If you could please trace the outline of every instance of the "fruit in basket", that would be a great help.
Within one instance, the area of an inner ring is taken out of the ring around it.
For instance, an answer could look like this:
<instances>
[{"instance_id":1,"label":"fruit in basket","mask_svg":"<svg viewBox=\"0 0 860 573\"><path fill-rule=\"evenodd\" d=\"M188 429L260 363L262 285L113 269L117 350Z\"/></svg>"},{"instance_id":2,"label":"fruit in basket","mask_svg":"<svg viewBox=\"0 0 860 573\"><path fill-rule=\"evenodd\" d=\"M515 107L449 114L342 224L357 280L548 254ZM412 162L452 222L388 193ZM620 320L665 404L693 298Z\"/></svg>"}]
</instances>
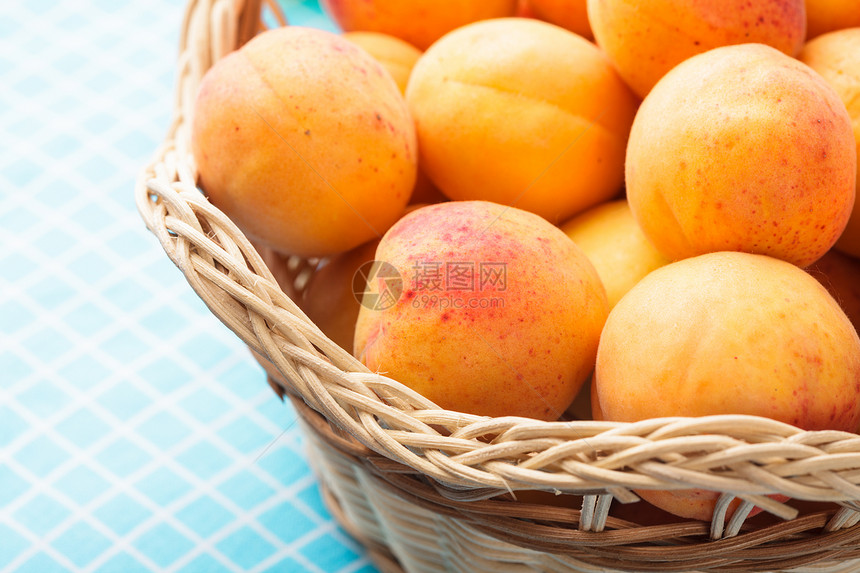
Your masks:
<instances>
[{"instance_id":1,"label":"fruit in basket","mask_svg":"<svg viewBox=\"0 0 860 573\"><path fill-rule=\"evenodd\" d=\"M402 294L381 307L366 298L360 311L355 336L355 355L371 369L400 381L446 409L487 416L524 416L547 420L558 419L592 371L599 336L608 311L605 290L588 258L558 229L540 217L518 209L480 201L460 201L427 206L406 215L385 234L375 256L390 265L401 276ZM383 292L389 273L375 292Z\"/></svg>"},{"instance_id":2,"label":"fruit in basket","mask_svg":"<svg viewBox=\"0 0 860 573\"><path fill-rule=\"evenodd\" d=\"M598 205L584 212L563 224L561 228L583 251L594 265L606 289L611 310L625 293L647 274L671 261L659 252L642 232L632 213L626 200L622 199Z\"/></svg>"},{"instance_id":3,"label":"fruit in basket","mask_svg":"<svg viewBox=\"0 0 860 573\"><path fill-rule=\"evenodd\" d=\"M678 64L691 57L717 47L749 43L759 43L771 46L791 57L796 55L803 43L805 36L806 17L803 0L696 0L588 0L588 17L597 43L606 53L624 79L639 96L644 98L662 76Z\"/></svg>"},{"instance_id":4,"label":"fruit in basket","mask_svg":"<svg viewBox=\"0 0 860 573\"><path fill-rule=\"evenodd\" d=\"M634 121L627 152L626 173L627 195L632 211L647 236L664 255L677 259L714 251L733 250L766 254L806 267L830 249L845 227L854 201L857 158L850 117L835 91L810 67L765 45L748 44L718 48L686 60L664 77L644 100Z\"/></svg>"},{"instance_id":5,"label":"fruit in basket","mask_svg":"<svg viewBox=\"0 0 860 573\"><path fill-rule=\"evenodd\" d=\"M860 10L856 0L806 0L807 26L807 41L821 35L833 31L860 26Z\"/></svg>"},{"instance_id":6,"label":"fruit in basket","mask_svg":"<svg viewBox=\"0 0 860 573\"><path fill-rule=\"evenodd\" d=\"M616 196L622 187L624 152L629 131L638 102L595 45L557 26L531 19L507 18L470 24L447 35L424 53L413 71L406 96L417 127L421 168L447 197L457 200L486 200L534 212L556 224L585 209Z\"/></svg>"},{"instance_id":7,"label":"fruit in basket","mask_svg":"<svg viewBox=\"0 0 860 573\"><path fill-rule=\"evenodd\" d=\"M587 12L587 0L529 0L529 6L534 16L540 19L562 27L583 37L590 40L594 38L589 22Z\"/></svg>"},{"instance_id":8,"label":"fruit in basket","mask_svg":"<svg viewBox=\"0 0 860 573\"><path fill-rule=\"evenodd\" d=\"M637 490L636 493L649 504L669 514L688 519L703 521L711 521L720 494L702 489L688 489L675 491L655 490ZM730 519L743 501L736 498L729 502L726 512L726 520ZM767 496L779 502L785 502L789 500L787 496L780 494L772 494ZM747 516L751 518L758 515L762 512L762 508L754 507Z\"/></svg>"},{"instance_id":9,"label":"fruit in basket","mask_svg":"<svg viewBox=\"0 0 860 573\"><path fill-rule=\"evenodd\" d=\"M385 67L395 80L402 94L404 93L412 70L422 52L410 44L390 35L374 32L351 32L342 34L344 37L363 48ZM410 203L414 204L425 203L436 203L446 199L419 168L416 177L416 181L411 196Z\"/></svg>"},{"instance_id":10,"label":"fruit in basket","mask_svg":"<svg viewBox=\"0 0 860 573\"><path fill-rule=\"evenodd\" d=\"M408 201L416 176L416 145L414 125L403 98L391 76L367 52L339 36L324 31L297 27L268 30L216 63L203 78L195 104L192 131L192 149L202 189L214 203L253 240L283 252L308 257L341 253L379 236L398 219Z\"/></svg>"},{"instance_id":11,"label":"fruit in basket","mask_svg":"<svg viewBox=\"0 0 860 573\"><path fill-rule=\"evenodd\" d=\"M860 260L833 249L806 270L823 285L839 304L856 329L860 333Z\"/></svg>"},{"instance_id":12,"label":"fruit in basket","mask_svg":"<svg viewBox=\"0 0 860 573\"><path fill-rule=\"evenodd\" d=\"M610 313L601 337L594 374L599 409L606 420L630 422L650 418L728 414L743 414L767 417L808 430L834 429L855 432L860 424L860 338L839 305L817 281L800 268L772 257L735 252L719 252L686 259L655 270L632 288ZM662 509L687 517L709 520L718 494L700 492L641 492L642 496Z\"/></svg>"},{"instance_id":13,"label":"fruit in basket","mask_svg":"<svg viewBox=\"0 0 860 573\"><path fill-rule=\"evenodd\" d=\"M633 421L649 417L745 414L765 416L811 430L826 429L854 430L860 419L860 340L843 310L822 285L803 270L775 258L744 253L722 251L679 261L651 272L616 305L606 322L598 354L595 376L601 409L608 420ZM654 396L671 397L655 401Z\"/></svg>"},{"instance_id":14,"label":"fruit in basket","mask_svg":"<svg viewBox=\"0 0 860 573\"><path fill-rule=\"evenodd\" d=\"M404 93L412 70L422 52L412 45L405 41L390 35L377 32L367 32L358 31L345 33L343 37L363 48L380 63L391 74L402 94Z\"/></svg>"},{"instance_id":15,"label":"fruit in basket","mask_svg":"<svg viewBox=\"0 0 860 573\"><path fill-rule=\"evenodd\" d=\"M364 265L373 261L379 240L375 239L345 253L334 256L312 276L304 292L302 307L309 319L323 331L327 337L349 352L352 352L355 327L360 307L353 285L353 280L358 270Z\"/></svg>"},{"instance_id":16,"label":"fruit in basket","mask_svg":"<svg viewBox=\"0 0 860 573\"><path fill-rule=\"evenodd\" d=\"M798 57L822 76L836 91L845 105L852 120L855 140L858 150L858 162L860 166L860 27L843 30L823 35L807 43ZM856 257L860 257L860 201L855 200L854 208L844 231L835 246L844 252ZM854 4L855 18L860 26L860 6ZM860 168L856 177L857 189L860 189Z\"/></svg>"},{"instance_id":17,"label":"fruit in basket","mask_svg":"<svg viewBox=\"0 0 860 573\"><path fill-rule=\"evenodd\" d=\"M450 31L475 21L512 16L516 9L518 0L321 0L321 5L328 15L345 31L372 31L385 33L402 39L423 50Z\"/></svg>"},{"instance_id":18,"label":"fruit in basket","mask_svg":"<svg viewBox=\"0 0 860 573\"><path fill-rule=\"evenodd\" d=\"M349 251L333 256L322 264L311 276L302 294L301 305L308 317L330 339L348 352L353 352L355 327L360 308L358 293L365 291L365 285L362 281L374 260L379 239L375 239ZM403 214L408 213L424 205L409 205Z\"/></svg>"}]
</instances>

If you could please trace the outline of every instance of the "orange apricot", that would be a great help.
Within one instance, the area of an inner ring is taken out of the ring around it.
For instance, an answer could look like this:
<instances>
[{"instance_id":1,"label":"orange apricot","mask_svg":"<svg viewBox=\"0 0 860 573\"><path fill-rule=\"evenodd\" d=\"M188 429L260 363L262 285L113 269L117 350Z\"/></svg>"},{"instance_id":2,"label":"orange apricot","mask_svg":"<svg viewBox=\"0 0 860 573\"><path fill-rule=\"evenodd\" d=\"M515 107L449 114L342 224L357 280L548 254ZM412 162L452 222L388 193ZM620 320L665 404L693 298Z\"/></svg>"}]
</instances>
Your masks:
<instances>
[{"instance_id":1,"label":"orange apricot","mask_svg":"<svg viewBox=\"0 0 860 573\"><path fill-rule=\"evenodd\" d=\"M807 41L829 32L854 27L860 27L860 8L855 0L806 0L807 26Z\"/></svg>"},{"instance_id":2,"label":"orange apricot","mask_svg":"<svg viewBox=\"0 0 860 573\"><path fill-rule=\"evenodd\" d=\"M589 40L595 39L588 20L587 0L529 0L529 6L534 16L542 20L555 24L575 33Z\"/></svg>"},{"instance_id":3,"label":"orange apricot","mask_svg":"<svg viewBox=\"0 0 860 573\"><path fill-rule=\"evenodd\" d=\"M855 141L858 151L858 164L860 164L860 26L829 33L816 38L805 45L798 58L822 76L835 90L846 107L852 122ZM855 200L854 208L844 231L835 245L837 249L855 257L860 257L860 201ZM860 170L857 171L856 188L860 190ZM860 19L860 6L854 5L855 12Z\"/></svg>"},{"instance_id":4,"label":"orange apricot","mask_svg":"<svg viewBox=\"0 0 860 573\"><path fill-rule=\"evenodd\" d=\"M195 105L192 126L192 151L199 174L199 183L209 199L235 222L249 238L281 252L309 257L343 252L380 236L398 219L408 201L416 178L417 156L414 122L392 77L368 53L342 37L324 31L290 26L261 33L239 50L218 61L203 77Z\"/></svg>"},{"instance_id":5,"label":"orange apricot","mask_svg":"<svg viewBox=\"0 0 860 573\"><path fill-rule=\"evenodd\" d=\"M605 291L593 266L575 244L557 228L532 213L483 201L454 201L423 207L403 217L382 238L375 257L400 273L402 290L397 297L381 298L396 273L387 273L378 281L380 286L360 309L355 335L355 355L373 371L382 372L408 386L444 408L486 416L524 416L547 420L557 419L566 409L592 371L598 339L608 311Z\"/></svg>"},{"instance_id":6,"label":"orange apricot","mask_svg":"<svg viewBox=\"0 0 860 573\"><path fill-rule=\"evenodd\" d=\"M607 291L610 308L614 307L624 294L647 274L671 261L659 252L644 234L635 219L626 200L620 199L596 206L580 214L563 224L560 228L579 246L594 265Z\"/></svg>"},{"instance_id":7,"label":"orange apricot","mask_svg":"<svg viewBox=\"0 0 860 573\"><path fill-rule=\"evenodd\" d=\"M405 41L390 35L376 32L365 32L358 31L344 33L343 37L351 41L364 49L379 62L392 76L401 92L404 93L413 67L420 57L422 52L412 45Z\"/></svg>"},{"instance_id":8,"label":"orange apricot","mask_svg":"<svg viewBox=\"0 0 860 573\"><path fill-rule=\"evenodd\" d=\"M418 131L421 168L445 195L454 200L485 200L531 211L556 224L591 206L617 196L623 183L623 163L628 134L638 102L595 45L560 27L533 19L507 18L470 24L449 34L426 51L414 68L406 96Z\"/></svg>"},{"instance_id":9,"label":"orange apricot","mask_svg":"<svg viewBox=\"0 0 860 573\"><path fill-rule=\"evenodd\" d=\"M321 0L321 5L328 15L345 31L371 31L385 33L402 39L422 50L426 49L446 33L473 22L486 19L513 16L517 7L517 0Z\"/></svg>"},{"instance_id":10,"label":"orange apricot","mask_svg":"<svg viewBox=\"0 0 860 573\"><path fill-rule=\"evenodd\" d=\"M846 226L854 201L857 156L850 117L835 91L812 68L761 43L717 48L684 61L662 79L643 102L633 126L627 151L626 176L628 203L645 234L663 254L674 260L714 251L733 250L771 255L805 267L830 250Z\"/></svg>"},{"instance_id":11,"label":"orange apricot","mask_svg":"<svg viewBox=\"0 0 860 573\"><path fill-rule=\"evenodd\" d=\"M806 429L856 431L860 420L860 339L847 316L821 284L797 266L771 257L735 252L718 252L685 259L653 271L627 293L609 315L601 337L596 364L595 384L599 409L606 420L632 422L648 418L742 414L767 417ZM645 499L674 514L700 519L710 519L718 493L692 490L639 492Z\"/></svg>"},{"instance_id":12,"label":"orange apricot","mask_svg":"<svg viewBox=\"0 0 860 573\"><path fill-rule=\"evenodd\" d=\"M760 43L772 46L790 56L795 56L801 47L805 36L806 17L803 0L698 0L694 2L683 0L588 0L588 17L597 43L607 54L625 80L640 97L644 97L663 75L681 62L693 56L721 46L749 43Z\"/></svg>"}]
</instances>

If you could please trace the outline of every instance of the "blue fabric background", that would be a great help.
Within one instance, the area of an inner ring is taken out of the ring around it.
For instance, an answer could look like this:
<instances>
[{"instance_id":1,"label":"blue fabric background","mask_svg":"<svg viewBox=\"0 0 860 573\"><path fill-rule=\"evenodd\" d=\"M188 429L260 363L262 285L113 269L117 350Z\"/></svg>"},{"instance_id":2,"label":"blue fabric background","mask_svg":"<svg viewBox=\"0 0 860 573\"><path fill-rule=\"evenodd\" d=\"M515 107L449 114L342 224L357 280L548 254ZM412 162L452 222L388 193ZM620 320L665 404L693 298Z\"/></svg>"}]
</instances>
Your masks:
<instances>
[{"instance_id":1,"label":"blue fabric background","mask_svg":"<svg viewBox=\"0 0 860 573\"><path fill-rule=\"evenodd\" d=\"M0 4L0 421L0 571L22 573L72 571L131 573L142 572L299 571L372 573L363 551L330 519L304 457L292 410L276 398L246 348L209 313L145 228L133 204L133 181L165 134L172 104L176 54L184 4L181 0L9 0ZM332 28L314 2L283 1L292 23Z\"/></svg>"}]
</instances>

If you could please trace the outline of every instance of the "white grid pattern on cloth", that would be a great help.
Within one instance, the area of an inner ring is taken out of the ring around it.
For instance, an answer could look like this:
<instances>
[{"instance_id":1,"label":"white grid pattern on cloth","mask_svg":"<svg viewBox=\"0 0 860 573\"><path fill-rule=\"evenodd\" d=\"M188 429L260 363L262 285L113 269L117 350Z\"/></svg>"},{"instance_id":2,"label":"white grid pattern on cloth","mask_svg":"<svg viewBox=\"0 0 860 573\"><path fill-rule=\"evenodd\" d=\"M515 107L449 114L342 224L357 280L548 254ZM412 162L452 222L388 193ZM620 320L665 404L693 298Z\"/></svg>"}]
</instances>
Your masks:
<instances>
[{"instance_id":1,"label":"white grid pattern on cloth","mask_svg":"<svg viewBox=\"0 0 860 573\"><path fill-rule=\"evenodd\" d=\"M11 1L0 7L0 310L0 571L256 571L373 572L361 549L335 525L320 503L316 483L306 464L293 412L276 399L246 349L202 304L145 229L133 206L133 180L165 134L173 98L176 50L184 3L178 0L147 1ZM311 1L285 4L294 22L319 17Z\"/></svg>"}]
</instances>

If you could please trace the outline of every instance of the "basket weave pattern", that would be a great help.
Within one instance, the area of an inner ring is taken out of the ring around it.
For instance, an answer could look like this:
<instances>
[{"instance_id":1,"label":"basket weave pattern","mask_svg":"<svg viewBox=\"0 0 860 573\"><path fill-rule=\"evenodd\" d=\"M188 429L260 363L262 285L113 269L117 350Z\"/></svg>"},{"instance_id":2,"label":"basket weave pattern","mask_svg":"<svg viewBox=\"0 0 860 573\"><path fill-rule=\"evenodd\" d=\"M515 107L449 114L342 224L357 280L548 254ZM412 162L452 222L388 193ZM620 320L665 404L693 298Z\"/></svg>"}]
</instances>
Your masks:
<instances>
[{"instance_id":1,"label":"basket weave pattern","mask_svg":"<svg viewBox=\"0 0 860 573\"><path fill-rule=\"evenodd\" d=\"M746 416L662 419L631 423L581 421L543 422L520 418L487 418L443 410L398 382L371 372L330 340L309 321L296 302L315 261L283 260L256 247L196 188L196 168L190 152L190 124L197 87L207 68L262 29L263 15L282 21L275 3L246 0L191 0L183 23L174 118L165 141L136 183L135 196L143 221L212 312L273 367L275 390L291 397L307 431L313 462L330 494L330 505L343 524L373 552L384 571L482 571L500 568L515 571L705 571L860 571L860 536L860 435L833 431L809 432L772 420ZM746 501L728 523L718 509L713 522L642 526L606 515L611 503L636 501L633 489L682 489L692 487L722 491L725 503L737 496ZM498 498L519 490L559 491L584 496L581 509L514 503ZM840 502L841 507L798 516L796 509L765 496L776 492L801 500ZM785 520L757 527L743 521L754 504ZM269 268L280 262L278 281Z\"/></svg>"}]
</instances>

